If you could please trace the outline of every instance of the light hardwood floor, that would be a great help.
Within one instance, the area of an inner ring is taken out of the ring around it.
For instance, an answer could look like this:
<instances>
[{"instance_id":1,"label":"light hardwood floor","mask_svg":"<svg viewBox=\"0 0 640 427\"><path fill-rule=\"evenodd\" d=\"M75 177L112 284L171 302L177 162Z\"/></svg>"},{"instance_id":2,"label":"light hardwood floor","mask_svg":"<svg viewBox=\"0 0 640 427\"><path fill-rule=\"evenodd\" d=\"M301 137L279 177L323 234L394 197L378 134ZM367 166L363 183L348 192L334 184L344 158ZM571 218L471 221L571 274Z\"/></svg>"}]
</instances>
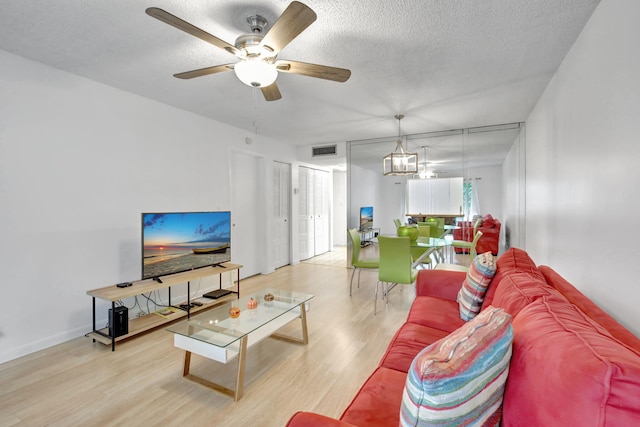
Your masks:
<instances>
[{"instance_id":1,"label":"light hardwood floor","mask_svg":"<svg viewBox=\"0 0 640 427\"><path fill-rule=\"evenodd\" d=\"M283 426L294 412L305 409L337 418L378 363L394 333L404 321L414 296L414 287L404 286L391 292L387 307L379 303L378 314L373 316L373 292L378 273L362 271L360 290L354 286L353 297L348 297L351 272L344 260L342 264L307 262L281 268L272 274L255 276L242 281L242 291L248 291L271 287L297 290L315 295L308 313L309 345L303 346L268 338L248 350L244 395L238 402L181 377L184 352L173 347L173 336L163 328L118 344L115 351L84 336L0 365L0 426L106 426L110 425L221 426ZM191 373L233 386L236 362L225 365L193 355ZM299 322L291 324L299 329Z\"/></svg>"}]
</instances>

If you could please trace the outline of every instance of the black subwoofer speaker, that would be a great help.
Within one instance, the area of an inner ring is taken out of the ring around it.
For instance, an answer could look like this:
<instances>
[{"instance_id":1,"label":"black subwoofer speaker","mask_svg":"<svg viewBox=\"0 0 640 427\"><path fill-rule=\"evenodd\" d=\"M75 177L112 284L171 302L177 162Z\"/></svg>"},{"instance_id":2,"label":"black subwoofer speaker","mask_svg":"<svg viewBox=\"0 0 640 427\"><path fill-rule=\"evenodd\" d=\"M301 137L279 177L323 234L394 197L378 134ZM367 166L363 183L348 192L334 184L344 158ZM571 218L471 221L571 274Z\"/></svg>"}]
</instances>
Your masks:
<instances>
[{"instance_id":1,"label":"black subwoofer speaker","mask_svg":"<svg viewBox=\"0 0 640 427\"><path fill-rule=\"evenodd\" d=\"M127 307L121 306L114 309L108 309L109 325L109 335L112 337L117 337L128 334L128 311Z\"/></svg>"}]
</instances>

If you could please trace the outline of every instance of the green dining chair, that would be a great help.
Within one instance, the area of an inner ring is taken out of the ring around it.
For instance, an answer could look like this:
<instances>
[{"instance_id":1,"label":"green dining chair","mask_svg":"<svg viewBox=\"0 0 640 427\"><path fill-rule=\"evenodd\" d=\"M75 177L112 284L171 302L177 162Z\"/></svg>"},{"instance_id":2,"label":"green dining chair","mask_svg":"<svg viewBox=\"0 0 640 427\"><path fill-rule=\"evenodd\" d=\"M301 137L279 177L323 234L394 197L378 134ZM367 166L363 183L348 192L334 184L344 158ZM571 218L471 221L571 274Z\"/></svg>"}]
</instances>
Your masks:
<instances>
[{"instance_id":1,"label":"green dining chair","mask_svg":"<svg viewBox=\"0 0 640 427\"><path fill-rule=\"evenodd\" d=\"M398 237L378 236L378 244L380 257L379 259L378 282L377 280L374 296L374 316L377 312L378 289L382 283L383 290L382 297L388 303L388 293L398 284L411 284L415 282L417 275L417 271L411 267L412 263L410 240L409 237Z\"/></svg>"},{"instance_id":2,"label":"green dining chair","mask_svg":"<svg viewBox=\"0 0 640 427\"><path fill-rule=\"evenodd\" d=\"M438 238L442 238L445 233L444 226L444 218L429 217L423 222L419 222L418 225L422 225L429 226L430 230L430 237ZM441 248L434 252L434 256L437 258L438 262L442 262L444 260L444 256L443 249Z\"/></svg>"},{"instance_id":3,"label":"green dining chair","mask_svg":"<svg viewBox=\"0 0 640 427\"><path fill-rule=\"evenodd\" d=\"M430 237L437 237L437 230L438 230L437 226L437 222L433 221L426 221L422 222L418 222L417 224L418 226L422 226L429 227L430 229Z\"/></svg>"},{"instance_id":4,"label":"green dining chair","mask_svg":"<svg viewBox=\"0 0 640 427\"><path fill-rule=\"evenodd\" d=\"M444 228L445 222L444 218L436 217L429 217L425 219L425 222L429 224L432 228L431 232L431 236L439 238L443 236L445 232Z\"/></svg>"},{"instance_id":5,"label":"green dining chair","mask_svg":"<svg viewBox=\"0 0 640 427\"><path fill-rule=\"evenodd\" d=\"M471 251L472 245L475 249L475 245L473 241L457 240L453 240L451 244L451 250L455 253L455 248L468 249L471 256ZM482 220L478 219L474 224L473 231L474 240ZM474 255L471 259L472 259L476 256Z\"/></svg>"},{"instance_id":6,"label":"green dining chair","mask_svg":"<svg viewBox=\"0 0 640 427\"><path fill-rule=\"evenodd\" d=\"M436 265L435 269L441 270L464 271L464 272L468 271L468 266L458 265L460 264L444 263L440 263ZM482 231L477 231L471 244L470 251L470 264L477 255L476 250L476 245L478 241L482 235Z\"/></svg>"},{"instance_id":7,"label":"green dining chair","mask_svg":"<svg viewBox=\"0 0 640 427\"><path fill-rule=\"evenodd\" d=\"M422 247L412 246L410 247L413 262L422 256L426 252L433 249ZM431 228L427 225L419 225L424 223L418 222L418 237L429 238ZM425 257L419 264L423 266L426 265L431 266L432 262L431 257Z\"/></svg>"},{"instance_id":8,"label":"green dining chair","mask_svg":"<svg viewBox=\"0 0 640 427\"><path fill-rule=\"evenodd\" d=\"M352 255L351 262L353 269L353 271L350 283L350 297L352 294L352 285L354 276L357 270L358 272L358 289L360 286L360 274L362 269L375 270L379 268L379 258L372 257L360 259L361 240L360 235L357 229L353 228L348 230L352 245Z\"/></svg>"},{"instance_id":9,"label":"green dining chair","mask_svg":"<svg viewBox=\"0 0 640 427\"><path fill-rule=\"evenodd\" d=\"M402 224L400 219L394 219L393 221L395 225L396 229L397 230Z\"/></svg>"},{"instance_id":10,"label":"green dining chair","mask_svg":"<svg viewBox=\"0 0 640 427\"><path fill-rule=\"evenodd\" d=\"M438 222L438 232L439 237L443 237L445 234L445 218L439 217L437 218Z\"/></svg>"},{"instance_id":11,"label":"green dining chair","mask_svg":"<svg viewBox=\"0 0 640 427\"><path fill-rule=\"evenodd\" d=\"M479 240L482 236L484 234L480 231L476 231L472 243L470 250L470 260L472 260L476 257L477 253L476 247Z\"/></svg>"}]
</instances>

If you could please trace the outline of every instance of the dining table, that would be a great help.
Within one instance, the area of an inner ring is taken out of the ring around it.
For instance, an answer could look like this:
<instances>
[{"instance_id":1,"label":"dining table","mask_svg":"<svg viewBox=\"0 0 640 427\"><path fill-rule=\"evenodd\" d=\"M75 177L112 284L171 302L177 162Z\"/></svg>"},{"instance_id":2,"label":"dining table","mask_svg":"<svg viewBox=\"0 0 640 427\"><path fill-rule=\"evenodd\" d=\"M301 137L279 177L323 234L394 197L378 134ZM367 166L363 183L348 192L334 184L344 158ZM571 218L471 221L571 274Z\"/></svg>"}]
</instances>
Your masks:
<instances>
[{"instance_id":1,"label":"dining table","mask_svg":"<svg viewBox=\"0 0 640 427\"><path fill-rule=\"evenodd\" d=\"M452 245L452 235L443 235L443 237L423 237L419 236L415 241L410 241L410 245L413 247L427 248L428 250L424 251L420 256L413 260L411 267L415 268L421 264L424 259L434 254L437 262L443 262L444 258L443 249ZM377 243L377 237L371 240L373 243Z\"/></svg>"},{"instance_id":2,"label":"dining table","mask_svg":"<svg viewBox=\"0 0 640 427\"><path fill-rule=\"evenodd\" d=\"M418 237L416 240L411 242L411 247L429 248L426 251L413 261L412 268L415 268L423 262L421 261L435 253L436 262L437 261L441 263L444 257L442 253L442 249L451 245L452 239L432 237Z\"/></svg>"}]
</instances>

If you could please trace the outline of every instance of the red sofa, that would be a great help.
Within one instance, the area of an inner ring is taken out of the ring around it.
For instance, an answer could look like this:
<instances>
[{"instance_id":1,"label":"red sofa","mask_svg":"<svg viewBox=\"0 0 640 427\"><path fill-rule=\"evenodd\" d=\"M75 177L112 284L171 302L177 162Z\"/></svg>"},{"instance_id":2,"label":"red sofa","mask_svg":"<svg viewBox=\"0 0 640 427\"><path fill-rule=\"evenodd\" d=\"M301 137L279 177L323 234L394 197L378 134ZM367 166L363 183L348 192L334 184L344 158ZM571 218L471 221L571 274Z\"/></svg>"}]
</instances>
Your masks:
<instances>
[{"instance_id":1,"label":"red sofa","mask_svg":"<svg viewBox=\"0 0 640 427\"><path fill-rule=\"evenodd\" d=\"M514 334L513 349L503 402L502 426L623 426L638 425L640 421L640 340L550 268L543 266L538 268L524 251L511 248L497 260L497 271L487 291L482 307L491 305L502 308L511 315ZM297 412L288 422L288 427L341 426L398 426L402 396L408 369L414 357L426 346L445 336L463 324L455 298L466 273L440 270L421 270L416 283L416 297L405 322L395 335L378 365L345 410L339 420L308 412Z\"/></svg>"},{"instance_id":2,"label":"red sofa","mask_svg":"<svg viewBox=\"0 0 640 427\"><path fill-rule=\"evenodd\" d=\"M483 234L478 241L476 247L476 252L479 253L491 252L494 256L498 255L501 225L500 221L487 214L482 217L482 222L478 229ZM474 233L474 227L475 221L461 221L456 224L462 228L453 231L453 238L456 240L473 241ZM456 253L468 253L468 249L464 248L455 248Z\"/></svg>"}]
</instances>

